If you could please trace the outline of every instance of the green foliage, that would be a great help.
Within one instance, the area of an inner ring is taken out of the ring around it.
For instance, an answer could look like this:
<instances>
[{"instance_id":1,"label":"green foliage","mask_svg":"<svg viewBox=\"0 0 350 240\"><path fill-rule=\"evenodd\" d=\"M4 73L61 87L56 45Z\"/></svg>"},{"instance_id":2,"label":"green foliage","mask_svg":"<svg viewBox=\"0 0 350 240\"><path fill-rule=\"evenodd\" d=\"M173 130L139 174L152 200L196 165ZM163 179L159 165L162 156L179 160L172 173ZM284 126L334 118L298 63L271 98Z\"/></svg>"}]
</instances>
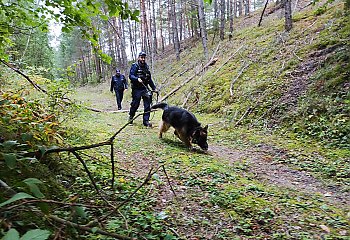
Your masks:
<instances>
[{"instance_id":1,"label":"green foliage","mask_svg":"<svg viewBox=\"0 0 350 240\"><path fill-rule=\"evenodd\" d=\"M49 45L49 37L48 32L43 32L38 29L31 29L26 32L21 32L15 35L11 36L13 43L12 47L7 50L11 56L11 62L17 64L18 67L29 72L34 72L48 78L52 77L53 60L54 56L52 49Z\"/></svg>"},{"instance_id":2,"label":"green foliage","mask_svg":"<svg viewBox=\"0 0 350 240\"><path fill-rule=\"evenodd\" d=\"M30 230L27 232L21 237L20 237L18 232L16 229L12 228L11 228L2 239L5 240L44 240L48 239L51 234L50 231L38 229Z\"/></svg>"},{"instance_id":3,"label":"green foliage","mask_svg":"<svg viewBox=\"0 0 350 240\"><path fill-rule=\"evenodd\" d=\"M0 97L0 103L1 107L0 110L1 116L0 120L1 126L0 128L6 139L17 138L21 139L22 142L34 146L35 144L53 141L60 141L61 137L58 133L58 123L54 115L45 112L37 100L26 100L22 95L23 91L17 93L9 92L4 92Z\"/></svg>"},{"instance_id":4,"label":"green foliage","mask_svg":"<svg viewBox=\"0 0 350 240\"><path fill-rule=\"evenodd\" d=\"M105 17L101 2L94 0L77 1L73 0L64 1L54 0L46 1L42 4L38 5L35 0L20 0L16 1L0 1L0 23L1 29L0 36L0 59L8 58L7 48L13 44L11 37L16 31L29 30L33 28L37 28L43 31L48 31L48 24L51 19L62 24L62 31L67 32L71 30L77 25L81 28L83 36L91 42L97 48L97 32L92 23L92 17ZM134 11L130 10L127 3L124 3L120 0L106 0L102 2L106 4L108 11L108 16L121 16L123 20L129 17L133 20L137 20L137 16L139 15L139 11Z\"/></svg>"}]
</instances>

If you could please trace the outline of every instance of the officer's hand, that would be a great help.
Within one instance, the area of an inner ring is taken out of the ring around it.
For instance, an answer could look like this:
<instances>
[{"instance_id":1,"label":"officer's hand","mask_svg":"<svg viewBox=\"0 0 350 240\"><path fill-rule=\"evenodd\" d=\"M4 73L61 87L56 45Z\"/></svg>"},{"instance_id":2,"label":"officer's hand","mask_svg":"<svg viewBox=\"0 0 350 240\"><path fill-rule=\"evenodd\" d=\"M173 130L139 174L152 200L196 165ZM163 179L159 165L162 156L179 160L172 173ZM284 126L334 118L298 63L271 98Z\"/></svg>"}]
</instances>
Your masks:
<instances>
[{"instance_id":1,"label":"officer's hand","mask_svg":"<svg viewBox=\"0 0 350 240\"><path fill-rule=\"evenodd\" d=\"M141 78L138 78L138 82L142 83L143 82Z\"/></svg>"}]
</instances>

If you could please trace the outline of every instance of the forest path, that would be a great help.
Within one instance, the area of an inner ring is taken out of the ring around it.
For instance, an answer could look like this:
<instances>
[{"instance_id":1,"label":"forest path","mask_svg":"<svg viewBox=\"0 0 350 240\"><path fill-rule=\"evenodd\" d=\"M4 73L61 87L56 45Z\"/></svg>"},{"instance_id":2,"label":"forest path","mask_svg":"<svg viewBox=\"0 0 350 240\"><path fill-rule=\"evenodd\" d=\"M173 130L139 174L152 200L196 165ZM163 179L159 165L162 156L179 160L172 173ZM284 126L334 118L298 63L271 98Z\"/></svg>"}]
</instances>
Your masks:
<instances>
[{"instance_id":1,"label":"forest path","mask_svg":"<svg viewBox=\"0 0 350 240\"><path fill-rule=\"evenodd\" d=\"M346 191L345 186L339 186L333 183L327 182L314 177L311 173L294 169L285 164L281 164L273 160L276 158L288 158L288 153L283 150L276 149L272 146L266 145L261 145L254 149L237 150L225 146L213 145L210 148L210 153L218 158L228 160L230 164L240 161L245 161L248 166L247 170L255 175L256 178L264 182L280 187L300 191L306 194L314 195L315 194L320 194L324 196L326 200L338 204L350 205L350 192Z\"/></svg>"},{"instance_id":2,"label":"forest path","mask_svg":"<svg viewBox=\"0 0 350 240\"><path fill-rule=\"evenodd\" d=\"M158 169L149 184L143 187L148 190L145 196L150 202L147 208L153 215L161 217L172 232L181 239L235 239L239 235L249 235L271 240L271 233L285 232L288 239L301 239L300 234L301 229L311 236L320 236L320 225L328 231L328 228L334 229L334 235L348 235L347 231L350 199L347 183L336 182L322 175L320 169L314 169L325 157L316 148L304 146L296 142L256 131L236 128L227 128L217 116L194 113L201 123L210 125L208 138L209 150L204 154L196 145L194 151L189 151L174 135L171 128L162 139L158 139L158 122L161 118L161 110L151 114L152 129L143 127L141 115L135 120L133 125L129 125L118 134L115 142L114 149L117 172L116 185L132 182L137 185L143 182L150 170ZM77 100L86 104L88 108L101 110L101 112L91 111L85 112L86 129L94 129L93 134L99 133L102 139L107 139L127 122L131 91L126 92L122 111L116 111L115 96L109 92L108 84L104 84L93 88L86 87L78 90ZM98 170L95 174L108 173L110 168ZM333 226L328 222L339 218L341 222ZM305 168L299 164L310 164ZM292 146L288 146L288 141L292 141ZM143 110L142 103L139 110ZM138 197L144 196L139 193Z\"/></svg>"},{"instance_id":3,"label":"forest path","mask_svg":"<svg viewBox=\"0 0 350 240\"><path fill-rule=\"evenodd\" d=\"M220 162L228 162L229 165L239 162L243 162L247 165L246 174L253 174L255 178L269 185L274 185L281 188L290 189L312 195L319 194L326 200L332 203L348 206L350 205L350 191L347 190L347 186L332 181L328 179L322 179L307 171L297 169L297 166L284 163L296 153L289 153L287 149L278 148L272 144L267 143L259 144L255 146L248 146L239 149L215 143L209 141L209 149L208 154L216 158ZM86 98L83 100L94 108L108 113L119 114L124 114L126 117L130 104L130 96L131 92L127 90L124 98L122 111L116 111L115 94L106 95L108 86L104 84L95 89L96 97ZM159 120L152 115L151 120L154 126L151 131L157 132L157 121ZM141 166L132 166L136 169L147 169L147 161L143 161ZM141 177L147 175L147 170L135 173ZM82 91L92 92L90 88L82 88ZM215 128L208 133L215 136ZM316 158L321 158L323 157L314 152ZM303 155L302 147L297 154ZM139 111L143 110L142 104L140 104ZM134 131L135 128L128 128L128 131ZM91 96L91 94L85 94L82 96ZM171 135L171 128L167 134ZM175 142L180 140L174 138ZM226 134L231 135L228 131Z\"/></svg>"}]
</instances>

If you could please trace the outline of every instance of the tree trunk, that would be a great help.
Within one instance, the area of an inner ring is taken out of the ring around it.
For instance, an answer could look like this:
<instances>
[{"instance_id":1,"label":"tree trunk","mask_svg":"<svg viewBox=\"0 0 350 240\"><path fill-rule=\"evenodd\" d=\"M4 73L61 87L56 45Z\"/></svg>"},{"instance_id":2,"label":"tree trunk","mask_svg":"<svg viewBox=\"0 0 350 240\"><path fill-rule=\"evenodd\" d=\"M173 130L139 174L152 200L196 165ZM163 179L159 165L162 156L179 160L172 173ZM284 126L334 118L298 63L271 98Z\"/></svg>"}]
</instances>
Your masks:
<instances>
[{"instance_id":1,"label":"tree trunk","mask_svg":"<svg viewBox=\"0 0 350 240\"><path fill-rule=\"evenodd\" d=\"M107 33L108 43L108 47L109 53L112 58L112 60L110 66L110 71L112 71L113 67L116 65L114 48L113 43L113 33L114 33L109 24L107 24Z\"/></svg>"},{"instance_id":2,"label":"tree trunk","mask_svg":"<svg viewBox=\"0 0 350 240\"><path fill-rule=\"evenodd\" d=\"M88 75L86 65L84 54L83 49L84 48L80 47L81 56L82 60L83 72L84 73L83 76L83 82L89 83L88 82Z\"/></svg>"},{"instance_id":3,"label":"tree trunk","mask_svg":"<svg viewBox=\"0 0 350 240\"><path fill-rule=\"evenodd\" d=\"M217 0L215 0L213 1L214 15L214 20L218 18L218 7Z\"/></svg>"},{"instance_id":4,"label":"tree trunk","mask_svg":"<svg viewBox=\"0 0 350 240\"><path fill-rule=\"evenodd\" d=\"M162 52L164 52L165 44L165 39L163 33L163 11L162 0L159 0L159 19L160 17L159 21L160 27L159 26L160 31L160 35L161 47Z\"/></svg>"},{"instance_id":5,"label":"tree trunk","mask_svg":"<svg viewBox=\"0 0 350 240\"><path fill-rule=\"evenodd\" d=\"M128 19L128 23L129 35L129 40L131 55L132 59L135 59L136 58L137 50L136 52L136 47L133 40L134 38L134 37L131 24L130 19Z\"/></svg>"},{"instance_id":6,"label":"tree trunk","mask_svg":"<svg viewBox=\"0 0 350 240\"><path fill-rule=\"evenodd\" d=\"M199 37L198 27L198 23L199 17L196 18L195 16L199 16L198 15L198 8L197 10L195 4L191 4L191 12L193 13L197 13L197 14L191 14L191 36L194 37L194 36Z\"/></svg>"},{"instance_id":7,"label":"tree trunk","mask_svg":"<svg viewBox=\"0 0 350 240\"><path fill-rule=\"evenodd\" d=\"M153 25L152 30L152 34L153 38L152 45L152 53L155 54L157 53L157 47L158 49L157 42L157 31L156 18L155 5L155 1L157 0L152 0L152 27Z\"/></svg>"},{"instance_id":8,"label":"tree trunk","mask_svg":"<svg viewBox=\"0 0 350 240\"><path fill-rule=\"evenodd\" d=\"M169 45L174 42L174 38L173 27L171 25L171 19L173 19L172 14L171 7L172 3L169 3L167 7L168 13L168 25L169 41Z\"/></svg>"},{"instance_id":9,"label":"tree trunk","mask_svg":"<svg viewBox=\"0 0 350 240\"><path fill-rule=\"evenodd\" d=\"M179 62L180 58L180 45L178 33L178 25L177 21L176 12L175 0L172 0L171 5L172 17L172 22L174 37L174 47L176 55L176 58Z\"/></svg>"},{"instance_id":10,"label":"tree trunk","mask_svg":"<svg viewBox=\"0 0 350 240\"><path fill-rule=\"evenodd\" d=\"M101 63L99 57L97 53L93 54L95 55L95 66L97 81L98 83L102 83L101 82L103 78L102 74Z\"/></svg>"},{"instance_id":11,"label":"tree trunk","mask_svg":"<svg viewBox=\"0 0 350 240\"><path fill-rule=\"evenodd\" d=\"M147 50L147 17L146 13L145 0L140 0L141 16L141 49L145 51Z\"/></svg>"},{"instance_id":12,"label":"tree trunk","mask_svg":"<svg viewBox=\"0 0 350 240\"><path fill-rule=\"evenodd\" d=\"M250 0L245 0L244 6L245 8L245 16L248 16L250 12Z\"/></svg>"},{"instance_id":13,"label":"tree trunk","mask_svg":"<svg viewBox=\"0 0 350 240\"><path fill-rule=\"evenodd\" d=\"M180 0L180 4L179 2L180 6L179 8L180 10L178 23L179 23L178 27L179 26L178 30L179 32L179 40L181 41L183 38L183 28L184 30L183 23L183 13L184 15L183 9L183 5L182 0Z\"/></svg>"},{"instance_id":14,"label":"tree trunk","mask_svg":"<svg viewBox=\"0 0 350 240\"><path fill-rule=\"evenodd\" d=\"M230 33L229 37L230 41L233 36L233 20L234 18L233 13L234 13L233 9L234 11L233 6L233 0L229 0L230 5L229 18L229 22L230 26L229 29Z\"/></svg>"},{"instance_id":15,"label":"tree trunk","mask_svg":"<svg viewBox=\"0 0 350 240\"><path fill-rule=\"evenodd\" d=\"M290 31L292 28L292 13L291 4L291 0L284 0L285 2L285 29L286 31Z\"/></svg>"},{"instance_id":16,"label":"tree trunk","mask_svg":"<svg viewBox=\"0 0 350 240\"><path fill-rule=\"evenodd\" d=\"M126 50L125 32L124 19L123 21L120 17L119 19L120 33L121 42L120 40L121 46L121 63L123 72L125 72L128 66L128 62Z\"/></svg>"},{"instance_id":17,"label":"tree trunk","mask_svg":"<svg viewBox=\"0 0 350 240\"><path fill-rule=\"evenodd\" d=\"M225 30L225 0L221 0L220 11L220 39L223 40L224 40Z\"/></svg>"},{"instance_id":18,"label":"tree trunk","mask_svg":"<svg viewBox=\"0 0 350 240\"><path fill-rule=\"evenodd\" d=\"M238 0L239 1L238 4L239 2L238 7L239 16L242 16L243 14L243 0Z\"/></svg>"},{"instance_id":19,"label":"tree trunk","mask_svg":"<svg viewBox=\"0 0 350 240\"><path fill-rule=\"evenodd\" d=\"M204 52L204 57L205 55L206 60L208 60L208 56L207 41L207 33L205 20L204 9L204 4L203 0L198 0L198 13L199 17L200 29L202 41L203 48Z\"/></svg>"}]
</instances>

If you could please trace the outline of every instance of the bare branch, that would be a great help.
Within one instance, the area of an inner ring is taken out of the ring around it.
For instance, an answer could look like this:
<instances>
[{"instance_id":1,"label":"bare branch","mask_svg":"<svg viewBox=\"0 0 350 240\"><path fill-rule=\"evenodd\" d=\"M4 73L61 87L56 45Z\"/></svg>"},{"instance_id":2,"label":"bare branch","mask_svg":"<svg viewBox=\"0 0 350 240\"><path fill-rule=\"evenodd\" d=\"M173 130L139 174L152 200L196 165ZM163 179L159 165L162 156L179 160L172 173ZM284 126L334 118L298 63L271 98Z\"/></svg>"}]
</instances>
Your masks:
<instances>
[{"instance_id":1,"label":"bare branch","mask_svg":"<svg viewBox=\"0 0 350 240\"><path fill-rule=\"evenodd\" d=\"M6 62L5 61L0 59L1 64L2 63L13 70L14 71L22 76L27 79L32 86L36 89L46 94L47 94L47 91L46 90L42 88L37 84L33 81L26 75L16 68L10 64Z\"/></svg>"}]
</instances>

